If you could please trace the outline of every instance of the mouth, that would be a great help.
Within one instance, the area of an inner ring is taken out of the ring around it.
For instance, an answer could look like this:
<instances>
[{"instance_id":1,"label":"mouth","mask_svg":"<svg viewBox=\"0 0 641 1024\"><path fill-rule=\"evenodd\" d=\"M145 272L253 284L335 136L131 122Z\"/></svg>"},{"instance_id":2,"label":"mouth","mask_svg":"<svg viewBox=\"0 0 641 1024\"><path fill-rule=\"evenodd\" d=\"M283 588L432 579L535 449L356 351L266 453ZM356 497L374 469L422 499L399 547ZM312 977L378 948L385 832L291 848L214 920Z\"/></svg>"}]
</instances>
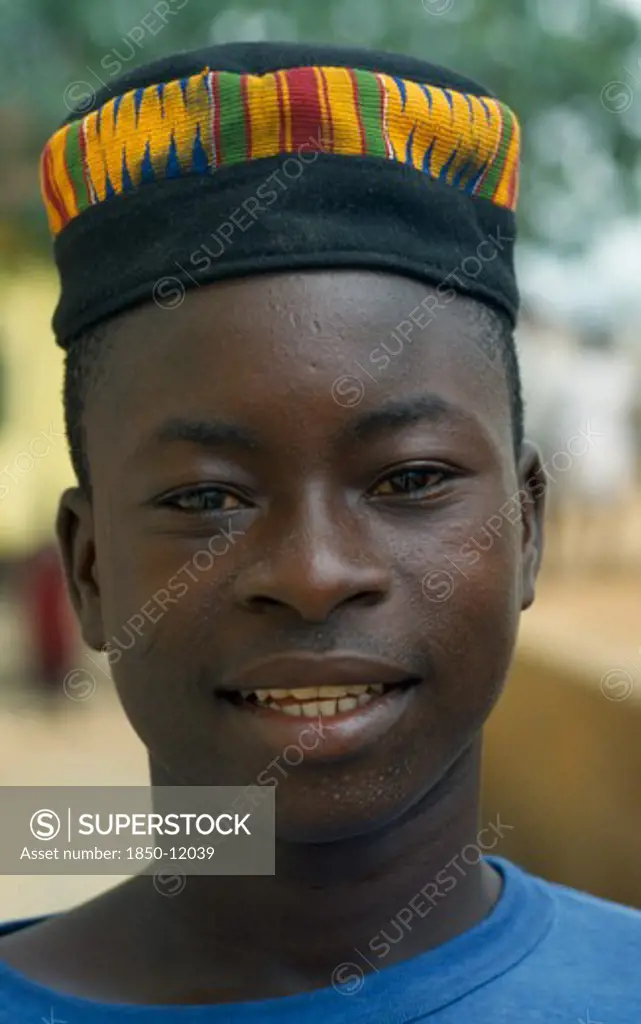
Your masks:
<instances>
[{"instance_id":1,"label":"mouth","mask_svg":"<svg viewBox=\"0 0 641 1024\"><path fill-rule=\"evenodd\" d=\"M289 689L280 688L224 692L220 695L236 707L250 711L261 711L274 715L315 720L345 718L356 714L373 703L381 703L393 695L399 696L401 692L418 683L416 678L408 678L405 682L386 684L373 683L368 685L348 684Z\"/></svg>"},{"instance_id":2,"label":"mouth","mask_svg":"<svg viewBox=\"0 0 641 1024\"><path fill-rule=\"evenodd\" d=\"M226 685L215 694L228 710L245 741L258 740L262 746L281 754L292 746L300 747L306 761L332 760L353 754L375 743L394 727L414 700L421 679L397 664L337 653L323 656L297 653L276 656L253 663L235 677L224 679Z\"/></svg>"}]
</instances>

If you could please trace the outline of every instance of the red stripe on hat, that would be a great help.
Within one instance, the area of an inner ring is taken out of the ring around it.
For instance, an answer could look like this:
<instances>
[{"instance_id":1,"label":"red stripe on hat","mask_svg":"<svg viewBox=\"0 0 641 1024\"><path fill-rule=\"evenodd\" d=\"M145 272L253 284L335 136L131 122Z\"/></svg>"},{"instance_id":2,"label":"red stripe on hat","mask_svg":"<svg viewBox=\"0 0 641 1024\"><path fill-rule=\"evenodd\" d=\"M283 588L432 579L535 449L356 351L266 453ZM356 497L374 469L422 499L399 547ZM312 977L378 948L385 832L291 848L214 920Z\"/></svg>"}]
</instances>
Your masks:
<instances>
[{"instance_id":1,"label":"red stripe on hat","mask_svg":"<svg viewBox=\"0 0 641 1024\"><path fill-rule=\"evenodd\" d=\"M289 88L292 131L292 148L297 151L302 146L318 136L319 130L322 130L322 111L317 78L312 67L291 69L286 72Z\"/></svg>"},{"instance_id":2,"label":"red stripe on hat","mask_svg":"<svg viewBox=\"0 0 641 1024\"><path fill-rule=\"evenodd\" d=\"M333 152L334 148L334 132L333 115L330 100L327 80L324 69L320 67L319 72L322 82L323 93L327 120L328 138L326 144L329 152Z\"/></svg>"},{"instance_id":3,"label":"red stripe on hat","mask_svg":"<svg viewBox=\"0 0 641 1024\"><path fill-rule=\"evenodd\" d=\"M53 170L53 158L50 146L48 144L44 153L42 182L45 193L47 199L54 208L60 218L63 228L69 220L69 215L55 182Z\"/></svg>"}]
</instances>

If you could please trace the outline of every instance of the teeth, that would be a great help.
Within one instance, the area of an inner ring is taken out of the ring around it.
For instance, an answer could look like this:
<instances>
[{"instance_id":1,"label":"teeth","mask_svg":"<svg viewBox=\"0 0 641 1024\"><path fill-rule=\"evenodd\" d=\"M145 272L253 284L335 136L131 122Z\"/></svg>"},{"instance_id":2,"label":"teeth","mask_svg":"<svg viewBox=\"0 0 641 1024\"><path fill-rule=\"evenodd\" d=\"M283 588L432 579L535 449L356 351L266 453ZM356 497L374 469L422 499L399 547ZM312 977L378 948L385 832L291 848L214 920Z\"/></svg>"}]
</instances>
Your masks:
<instances>
[{"instance_id":1,"label":"teeth","mask_svg":"<svg viewBox=\"0 0 641 1024\"><path fill-rule=\"evenodd\" d=\"M337 706L337 700L326 700L318 702L319 714L328 717L336 714Z\"/></svg>"},{"instance_id":2,"label":"teeth","mask_svg":"<svg viewBox=\"0 0 641 1024\"><path fill-rule=\"evenodd\" d=\"M306 703L321 700L338 700L348 697L360 697L366 695L382 695L384 688L383 684L361 685L354 684L342 687L336 686L327 686L293 689L275 689L255 691L249 690L241 691L241 696L245 699L250 696L255 696L258 701L263 703L269 700L282 701L289 698Z\"/></svg>"},{"instance_id":3,"label":"teeth","mask_svg":"<svg viewBox=\"0 0 641 1024\"><path fill-rule=\"evenodd\" d=\"M367 705L378 696L383 694L384 686L380 684L373 684L369 686L359 685L351 685L344 687L330 686L302 689L277 689L254 691L240 691L243 698L254 697L258 705L276 710L293 717L304 717L316 719L320 716L331 717L341 713L350 712Z\"/></svg>"},{"instance_id":4,"label":"teeth","mask_svg":"<svg viewBox=\"0 0 641 1024\"><path fill-rule=\"evenodd\" d=\"M370 687L363 685L355 685L342 687L336 686L322 686L318 688L318 696L330 698L339 699L347 695L351 695L356 696L365 693Z\"/></svg>"},{"instance_id":5,"label":"teeth","mask_svg":"<svg viewBox=\"0 0 641 1024\"><path fill-rule=\"evenodd\" d=\"M302 706L299 704L283 704L280 709L284 713L294 717L300 717L302 714Z\"/></svg>"}]
</instances>

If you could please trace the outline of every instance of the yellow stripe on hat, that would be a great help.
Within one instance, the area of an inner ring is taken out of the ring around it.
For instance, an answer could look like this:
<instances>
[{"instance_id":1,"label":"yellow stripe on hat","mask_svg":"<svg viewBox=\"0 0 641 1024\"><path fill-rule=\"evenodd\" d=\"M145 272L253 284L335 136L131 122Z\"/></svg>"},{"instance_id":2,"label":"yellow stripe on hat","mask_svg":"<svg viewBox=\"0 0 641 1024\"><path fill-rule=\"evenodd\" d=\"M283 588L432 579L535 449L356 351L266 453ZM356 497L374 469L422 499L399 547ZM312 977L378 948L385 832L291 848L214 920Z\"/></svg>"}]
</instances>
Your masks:
<instances>
[{"instance_id":1,"label":"yellow stripe on hat","mask_svg":"<svg viewBox=\"0 0 641 1024\"><path fill-rule=\"evenodd\" d=\"M393 147L396 160L405 163L410 140L414 135L414 143L410 151L413 166L422 167L425 154L433 138L434 126L428 98L419 84L407 81L400 82L388 75L379 75L389 96L386 114L388 135Z\"/></svg>"},{"instance_id":2,"label":"yellow stripe on hat","mask_svg":"<svg viewBox=\"0 0 641 1024\"><path fill-rule=\"evenodd\" d=\"M521 148L521 129L517 119L513 117L513 132L508 149L505 166L494 196L494 202L502 206L516 205L518 198L518 179L515 173Z\"/></svg>"},{"instance_id":3,"label":"yellow stripe on hat","mask_svg":"<svg viewBox=\"0 0 641 1024\"><path fill-rule=\"evenodd\" d=\"M250 115L251 129L251 158L259 158L272 156L280 150L280 120L277 83L274 75L247 75L247 101Z\"/></svg>"},{"instance_id":4,"label":"yellow stripe on hat","mask_svg":"<svg viewBox=\"0 0 641 1024\"><path fill-rule=\"evenodd\" d=\"M334 151L346 155L361 155L363 151L360 123L356 107L353 82L349 70L344 68L325 68L324 75L327 85L328 99L332 128Z\"/></svg>"},{"instance_id":5,"label":"yellow stripe on hat","mask_svg":"<svg viewBox=\"0 0 641 1024\"><path fill-rule=\"evenodd\" d=\"M86 166L89 178L97 200L102 202L106 197L106 171L100 136L98 130L99 116L102 111L93 111L81 122L80 131L84 127Z\"/></svg>"},{"instance_id":6,"label":"yellow stripe on hat","mask_svg":"<svg viewBox=\"0 0 641 1024\"><path fill-rule=\"evenodd\" d=\"M457 137L453 117L453 111L444 91L440 89L429 89L432 100L431 115L431 122L433 126L434 140L430 162L430 173L435 177L439 177L442 173L444 166L451 157L453 150L457 143Z\"/></svg>"},{"instance_id":7,"label":"yellow stripe on hat","mask_svg":"<svg viewBox=\"0 0 641 1024\"><path fill-rule=\"evenodd\" d=\"M105 171L111 186L118 194L123 190L123 140L116 116L116 101L112 100L103 107L98 127L98 132Z\"/></svg>"},{"instance_id":8,"label":"yellow stripe on hat","mask_svg":"<svg viewBox=\"0 0 641 1024\"><path fill-rule=\"evenodd\" d=\"M488 105L487 101L483 102L477 96L468 96L473 113L472 122L474 133L474 141L479 165L483 166L488 163L496 151L497 142L494 124L496 120L496 115L493 107Z\"/></svg>"},{"instance_id":9,"label":"yellow stripe on hat","mask_svg":"<svg viewBox=\"0 0 641 1024\"><path fill-rule=\"evenodd\" d=\"M50 146L52 175L55 180L68 217L76 216L78 212L77 202L72 182L68 172L66 161L66 150L69 126L66 127L52 138Z\"/></svg>"},{"instance_id":10,"label":"yellow stripe on hat","mask_svg":"<svg viewBox=\"0 0 641 1024\"><path fill-rule=\"evenodd\" d=\"M331 152L331 121L327 98L323 69L315 67L314 72L317 85L317 90L321 115L321 134L319 140L319 144L321 149L326 152Z\"/></svg>"}]
</instances>

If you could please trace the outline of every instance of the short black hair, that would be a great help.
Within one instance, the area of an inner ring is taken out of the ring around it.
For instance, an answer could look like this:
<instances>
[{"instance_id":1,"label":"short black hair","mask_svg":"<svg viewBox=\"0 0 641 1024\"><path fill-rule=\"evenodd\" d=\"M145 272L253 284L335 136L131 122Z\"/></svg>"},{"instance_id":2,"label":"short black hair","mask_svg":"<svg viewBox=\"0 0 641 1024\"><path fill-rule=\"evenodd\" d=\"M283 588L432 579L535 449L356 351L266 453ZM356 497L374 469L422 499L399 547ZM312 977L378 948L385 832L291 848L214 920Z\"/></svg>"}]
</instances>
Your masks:
<instances>
[{"instance_id":1,"label":"short black hair","mask_svg":"<svg viewBox=\"0 0 641 1024\"><path fill-rule=\"evenodd\" d=\"M109 353L113 348L113 334L109 329L109 321L105 321L73 342L66 353L63 398L67 438L72 465L80 487L89 500L92 494L90 469L88 460L84 420L85 411L90 394L98 386L107 382ZM495 370L504 373L508 388L513 432L515 457L518 461L524 437L524 407L519 363L512 323L505 312L496 307L491 307L477 300L469 299L459 305L484 356Z\"/></svg>"}]
</instances>

